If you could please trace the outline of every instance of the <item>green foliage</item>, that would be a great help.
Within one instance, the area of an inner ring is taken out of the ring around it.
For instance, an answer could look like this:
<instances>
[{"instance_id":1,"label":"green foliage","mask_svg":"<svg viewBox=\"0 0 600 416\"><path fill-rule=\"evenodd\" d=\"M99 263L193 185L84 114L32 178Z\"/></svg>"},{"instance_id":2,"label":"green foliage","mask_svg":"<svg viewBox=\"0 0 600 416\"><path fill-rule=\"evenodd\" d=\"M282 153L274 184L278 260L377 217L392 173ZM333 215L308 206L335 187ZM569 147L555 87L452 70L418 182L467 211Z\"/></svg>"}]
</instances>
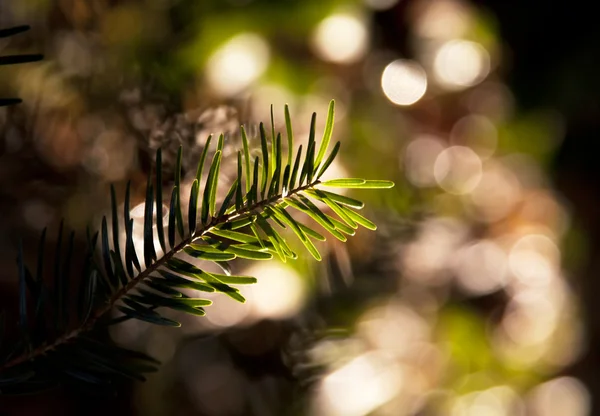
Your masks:
<instances>
[{"instance_id":1,"label":"green foliage","mask_svg":"<svg viewBox=\"0 0 600 416\"><path fill-rule=\"evenodd\" d=\"M46 259L43 250L46 232L42 233L35 277L25 263L21 245L18 253L19 287L18 336L10 338L6 332L0 334L0 340L11 340L12 346L0 348L0 393L20 393L43 388L62 382L72 382L85 388L104 389L123 379L143 380L145 372L155 370L158 363L150 357L94 339L106 326L134 318L157 325L179 327L180 323L164 313L168 309L203 316L212 300L188 297L181 289L188 288L208 293L219 292L240 302L246 302L237 286L256 282L255 277L231 275L227 262L238 258L252 260L269 260L276 256L284 262L297 257L280 231L288 227L317 261L322 258L313 240L322 241L326 238L310 224L299 223L294 212L306 214L327 233L343 242L360 226L375 230L376 225L354 210L363 208L362 202L346 196L320 189L320 186L350 188L388 188L394 185L387 180L338 179L321 182L320 178L338 154L340 142L327 154L333 130L334 106L333 100L330 105L324 134L317 151L315 136L316 115L313 114L307 150L302 161L302 145L294 158L292 130L289 112L285 107L288 152L282 151L282 139L272 123L269 138L264 125L260 125L261 156L251 161L247 136L242 126L243 151L237 152L237 176L222 201L217 201L224 137L220 136L205 180L204 169L212 138L208 137L190 190L187 214L182 207L181 182L182 148L178 153L173 184L170 195L168 223L162 223L163 189L162 155L160 148L156 155L156 174L147 178L143 229L142 258L138 258L133 235L133 220L130 216L131 186L127 185L123 207L123 218L119 219L115 188L111 187L111 218L102 217L100 231L92 235L88 232L88 245L79 283L76 317L73 313L69 279L73 246L73 232L68 237L65 249L62 239L64 230L61 224L54 260L54 289L50 291L42 272ZM123 315L111 320L107 315L114 308ZM208 272L215 269L198 265L212 263L224 273ZM125 234L125 248L121 250L118 237ZM192 264L189 257L206 262Z\"/></svg>"}]
</instances>

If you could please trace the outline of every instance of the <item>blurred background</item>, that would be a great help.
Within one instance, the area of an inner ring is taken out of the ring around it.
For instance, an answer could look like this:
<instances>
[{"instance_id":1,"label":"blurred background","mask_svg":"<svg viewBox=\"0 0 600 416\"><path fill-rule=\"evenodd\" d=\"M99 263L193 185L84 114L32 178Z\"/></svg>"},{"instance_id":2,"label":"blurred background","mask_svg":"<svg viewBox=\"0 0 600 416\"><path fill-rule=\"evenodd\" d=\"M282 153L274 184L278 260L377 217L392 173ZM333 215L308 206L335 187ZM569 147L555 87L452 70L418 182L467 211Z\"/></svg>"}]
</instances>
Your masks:
<instances>
[{"instance_id":1,"label":"blurred background","mask_svg":"<svg viewBox=\"0 0 600 416\"><path fill-rule=\"evenodd\" d=\"M86 224L96 224L108 207L108 183L115 183L119 191L131 179L137 204L131 215L141 221L145 184L156 148L165 148L165 164L172 167L177 146L184 144L184 170L192 175L207 134L226 132L226 153L232 160L239 145L238 125L248 125L256 146L256 123L269 120L270 104L274 104L276 128L283 128L283 105L289 102L296 137L307 138L311 112L315 111L322 131L329 99L336 99L335 139L343 145L332 176L395 180L393 190L348 193L366 202L365 214L379 225L377 232L359 232L346 245L330 240L320 246L326 259L317 264L306 254L293 264L235 262L236 270L259 277L259 284L243 289L248 302L244 305L219 297L204 318L180 316L182 329L167 329L131 321L110 328L117 343L150 353L165 363L159 372L108 401L64 390L5 402L7 414L224 415L406 416L600 416L600 303L594 298L599 291L600 233L597 145L600 122L600 29L587 1L575 0L550 7L546 1L497 0L0 0L0 27L31 24L31 32L0 41L0 54L45 53L44 61L0 69L0 97L21 96L23 104L0 110L0 295L3 305L15 304L15 248L18 237L25 237L27 257L35 258L37 234L47 225L54 237L61 217L76 234L76 248L84 244ZM235 163L224 163L224 175L234 176Z\"/></svg>"}]
</instances>

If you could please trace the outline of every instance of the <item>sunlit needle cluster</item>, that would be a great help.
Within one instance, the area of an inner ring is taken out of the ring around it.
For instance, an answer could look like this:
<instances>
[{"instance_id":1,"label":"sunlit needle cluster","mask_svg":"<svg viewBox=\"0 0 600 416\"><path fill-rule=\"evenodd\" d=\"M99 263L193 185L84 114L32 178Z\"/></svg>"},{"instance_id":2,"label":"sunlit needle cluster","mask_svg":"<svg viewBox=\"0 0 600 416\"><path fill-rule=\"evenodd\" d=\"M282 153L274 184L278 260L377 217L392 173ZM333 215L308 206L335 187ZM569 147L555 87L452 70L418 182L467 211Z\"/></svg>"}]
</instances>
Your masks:
<instances>
[{"instance_id":1,"label":"sunlit needle cluster","mask_svg":"<svg viewBox=\"0 0 600 416\"><path fill-rule=\"evenodd\" d=\"M414 0L407 8L407 56L391 50L377 50L380 35L372 30L373 12L404 10L400 0L363 0L316 17L297 46L307 64L286 61L293 52L279 55L268 28L252 25L213 44L195 73L215 100L251 99L248 109L252 119L269 121L269 106L287 104L306 120L333 96L339 101L336 119L348 132L349 149L363 127L372 151L395 160L417 209L426 206L410 237L403 239L388 231L393 241L383 268L394 270L394 289L359 307L348 337L318 341L309 351L311 363L323 369L309 396L310 415L323 416L410 415L457 416L588 416L591 408L588 387L562 371L579 359L585 348L585 334L561 249L570 220L569 211L549 186L537 161L506 144L512 134L519 143L529 141L529 128L511 134L516 111L512 96L497 68L502 63L498 35L466 0ZM124 181L138 164L135 138L102 113L91 113L76 120L41 118L36 148L52 166L67 168L80 163L88 173L108 182ZM310 302L312 287L297 269L267 261L243 270L245 274L260 277L257 285L242 288L246 305L220 297L204 320L182 318L184 336L249 327L262 321L293 320ZM60 76L44 67L24 69L19 94L25 101L36 102L39 91L44 91L42 108L56 110L77 99L68 88L70 77L92 76L97 67L90 38L74 30L56 37L57 64L68 69ZM197 401L214 396L212 377L220 382L227 402L222 414L243 405L241 396L229 393L240 386L244 379L230 363L206 362L195 372L184 369L183 382ZM117 342L130 345L149 337L151 352L166 362L175 356L178 341L150 332L143 323L132 321L110 329ZM22 215L27 225L41 230L57 213L48 203L35 197L23 204ZM160 126L162 109L134 106L128 110L133 127L152 137L150 126ZM360 256L332 245L326 249L345 260L348 287L352 287L352 262L376 248L360 246ZM144 203L133 207L134 246L142 257ZM375 95L363 101L352 94L361 76ZM338 177L351 177L354 168L336 160L330 169ZM476 298L495 305L494 310L477 309L462 300ZM298 85L284 82L305 70L311 74ZM18 149L22 141L7 136L6 150ZM125 91L122 100L131 101L140 91ZM182 194L189 194L192 182L184 177ZM308 130L294 130L299 141L309 137ZM182 351L186 363L197 362L194 354ZM67 204L74 211L82 202L75 199ZM168 220L167 207L162 208L163 224ZM390 206L406 196L397 193ZM187 296L199 296L192 289L183 291ZM120 236L121 250L125 251L125 235ZM379 140L381 130L392 141ZM317 119L317 130L323 129L322 120ZM382 129L371 135L371 125ZM227 120L237 128L239 120Z\"/></svg>"}]
</instances>

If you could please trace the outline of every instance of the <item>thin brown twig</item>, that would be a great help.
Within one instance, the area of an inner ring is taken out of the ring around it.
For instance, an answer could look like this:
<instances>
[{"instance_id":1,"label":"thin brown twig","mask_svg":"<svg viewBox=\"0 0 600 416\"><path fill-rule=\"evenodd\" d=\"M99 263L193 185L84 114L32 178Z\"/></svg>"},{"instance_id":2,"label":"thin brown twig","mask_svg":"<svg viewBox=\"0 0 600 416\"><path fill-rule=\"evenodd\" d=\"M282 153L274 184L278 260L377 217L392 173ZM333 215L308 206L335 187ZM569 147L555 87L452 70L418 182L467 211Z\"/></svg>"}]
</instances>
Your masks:
<instances>
[{"instance_id":1,"label":"thin brown twig","mask_svg":"<svg viewBox=\"0 0 600 416\"><path fill-rule=\"evenodd\" d=\"M313 182L300 187L291 191L285 195L279 194L258 202L237 212L226 214L217 218L213 218L210 222L194 232L194 235L184 239L159 259L147 267L125 285L113 294L107 303L93 314L92 318L84 322L82 326L72 330L57 338L51 344L44 344L28 352L16 357L0 366L0 373L5 370L16 366L25 362L34 360L38 357L46 354L60 346L76 339L79 335L92 329L100 318L105 314L111 310L116 303L139 283L166 264L166 262L189 245L217 226L273 203L278 200L295 194L318 185L321 181L317 180Z\"/></svg>"}]
</instances>

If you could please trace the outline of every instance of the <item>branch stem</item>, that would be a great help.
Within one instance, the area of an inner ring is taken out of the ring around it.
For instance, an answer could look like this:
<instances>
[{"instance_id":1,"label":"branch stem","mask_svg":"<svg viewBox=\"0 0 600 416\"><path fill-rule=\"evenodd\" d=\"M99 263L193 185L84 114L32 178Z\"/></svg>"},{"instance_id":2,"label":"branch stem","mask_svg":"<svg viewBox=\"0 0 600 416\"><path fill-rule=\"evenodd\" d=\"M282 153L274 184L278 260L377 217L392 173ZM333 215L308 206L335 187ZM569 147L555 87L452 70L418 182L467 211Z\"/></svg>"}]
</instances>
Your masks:
<instances>
[{"instance_id":1,"label":"branch stem","mask_svg":"<svg viewBox=\"0 0 600 416\"><path fill-rule=\"evenodd\" d=\"M278 201L318 185L321 181L317 180L311 183L297 188L287 193L288 195L278 194L258 202L239 211L213 218L209 223L198 228L192 235L187 237L160 258L150 265L112 295L108 302L94 312L90 319L77 328L67 332L50 343L43 344L14 358L0 366L0 373L25 362L31 361L52 351L62 345L73 341L80 335L93 329L98 320L111 310L116 303L133 289L141 282L166 264L169 260L186 247L203 236L213 228L274 203Z\"/></svg>"}]
</instances>

